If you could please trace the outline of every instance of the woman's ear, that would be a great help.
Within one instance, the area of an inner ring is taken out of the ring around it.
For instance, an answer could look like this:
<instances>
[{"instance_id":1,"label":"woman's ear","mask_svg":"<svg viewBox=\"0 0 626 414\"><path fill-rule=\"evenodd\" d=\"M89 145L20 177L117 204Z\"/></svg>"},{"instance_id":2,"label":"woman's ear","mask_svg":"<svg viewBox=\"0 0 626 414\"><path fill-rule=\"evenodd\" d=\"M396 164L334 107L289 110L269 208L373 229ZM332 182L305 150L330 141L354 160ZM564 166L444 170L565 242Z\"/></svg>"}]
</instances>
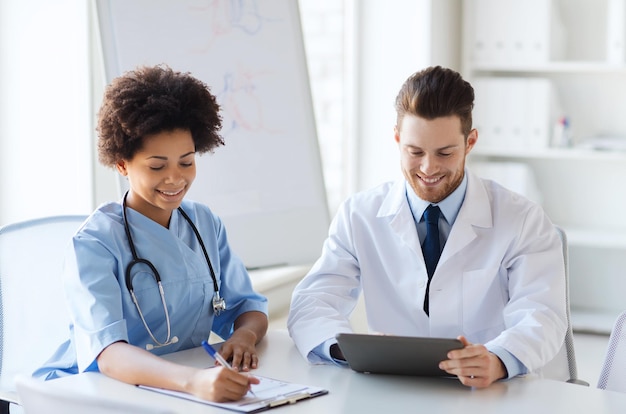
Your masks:
<instances>
[{"instance_id":1,"label":"woman's ear","mask_svg":"<svg viewBox=\"0 0 626 414\"><path fill-rule=\"evenodd\" d=\"M122 160L117 161L116 166L117 171L123 176L127 176L127 174L128 174L125 160L122 159Z\"/></svg>"}]
</instances>

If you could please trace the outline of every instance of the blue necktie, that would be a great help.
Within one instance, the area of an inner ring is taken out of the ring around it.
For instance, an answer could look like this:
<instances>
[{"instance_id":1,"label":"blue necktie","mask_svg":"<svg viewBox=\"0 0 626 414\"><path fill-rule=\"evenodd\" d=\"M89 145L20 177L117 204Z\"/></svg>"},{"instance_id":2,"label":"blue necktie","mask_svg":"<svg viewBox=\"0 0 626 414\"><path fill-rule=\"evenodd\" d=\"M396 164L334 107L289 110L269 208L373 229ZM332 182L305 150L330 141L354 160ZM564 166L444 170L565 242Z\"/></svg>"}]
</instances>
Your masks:
<instances>
[{"instance_id":1,"label":"blue necktie","mask_svg":"<svg viewBox=\"0 0 626 414\"><path fill-rule=\"evenodd\" d=\"M425 211L423 215L425 221L427 225L426 237L422 246L422 250L427 270L428 278L424 302L424 310L427 315L429 314L429 291L430 283L439 259L441 251L440 246L438 220L439 222L440 211L439 207L431 204Z\"/></svg>"}]
</instances>

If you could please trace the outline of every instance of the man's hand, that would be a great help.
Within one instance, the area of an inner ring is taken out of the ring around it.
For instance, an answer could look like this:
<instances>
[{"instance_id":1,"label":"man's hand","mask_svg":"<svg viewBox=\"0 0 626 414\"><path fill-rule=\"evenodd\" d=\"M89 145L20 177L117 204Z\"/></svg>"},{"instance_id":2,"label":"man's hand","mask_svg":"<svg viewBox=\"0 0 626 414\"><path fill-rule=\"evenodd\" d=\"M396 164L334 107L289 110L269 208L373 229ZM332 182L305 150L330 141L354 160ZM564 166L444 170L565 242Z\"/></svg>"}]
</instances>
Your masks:
<instances>
[{"instance_id":1,"label":"man's hand","mask_svg":"<svg viewBox=\"0 0 626 414\"><path fill-rule=\"evenodd\" d=\"M450 374L457 376L462 384L469 386L480 388L486 388L494 382L507 376L507 372L505 367L501 360L494 354L488 351L484 345L480 344L472 344L463 336L458 337L464 346L464 348L450 351L447 355L449 359L441 362L438 367Z\"/></svg>"}]
</instances>

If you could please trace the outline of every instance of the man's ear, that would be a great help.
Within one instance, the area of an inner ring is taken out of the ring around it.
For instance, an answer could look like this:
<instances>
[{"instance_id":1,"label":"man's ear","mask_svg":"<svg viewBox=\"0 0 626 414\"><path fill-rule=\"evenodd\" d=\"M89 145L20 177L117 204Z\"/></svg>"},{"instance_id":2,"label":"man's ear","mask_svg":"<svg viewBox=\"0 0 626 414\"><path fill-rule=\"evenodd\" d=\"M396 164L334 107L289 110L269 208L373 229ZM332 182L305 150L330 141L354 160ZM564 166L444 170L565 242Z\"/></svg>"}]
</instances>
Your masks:
<instances>
[{"instance_id":1,"label":"man's ear","mask_svg":"<svg viewBox=\"0 0 626 414\"><path fill-rule=\"evenodd\" d=\"M123 176L127 176L127 174L128 174L125 160L122 159L122 160L117 161L116 166L117 171Z\"/></svg>"},{"instance_id":2,"label":"man's ear","mask_svg":"<svg viewBox=\"0 0 626 414\"><path fill-rule=\"evenodd\" d=\"M400 140L399 131L397 126L394 126L394 138L397 144L398 143L399 145Z\"/></svg>"},{"instance_id":3,"label":"man's ear","mask_svg":"<svg viewBox=\"0 0 626 414\"><path fill-rule=\"evenodd\" d=\"M478 139L478 132L476 129L472 129L468 135L466 142L466 152L465 150L466 156L470 152L476 143Z\"/></svg>"}]
</instances>

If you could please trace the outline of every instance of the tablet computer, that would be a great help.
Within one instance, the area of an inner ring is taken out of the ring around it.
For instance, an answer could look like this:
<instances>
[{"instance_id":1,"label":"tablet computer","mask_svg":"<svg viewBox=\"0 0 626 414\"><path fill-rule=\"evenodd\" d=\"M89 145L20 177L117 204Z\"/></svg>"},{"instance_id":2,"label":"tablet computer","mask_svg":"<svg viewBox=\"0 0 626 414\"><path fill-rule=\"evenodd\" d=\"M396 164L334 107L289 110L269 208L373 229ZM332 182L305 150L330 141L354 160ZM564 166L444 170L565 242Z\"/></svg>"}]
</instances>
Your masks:
<instances>
[{"instance_id":1,"label":"tablet computer","mask_svg":"<svg viewBox=\"0 0 626 414\"><path fill-rule=\"evenodd\" d=\"M464 348L462 344L458 339L444 338L414 337L350 333L342 333L335 335L339 346L351 369L359 372L368 373L425 376L451 376L438 367L440 361L447 360L447 353L454 349Z\"/></svg>"}]
</instances>

